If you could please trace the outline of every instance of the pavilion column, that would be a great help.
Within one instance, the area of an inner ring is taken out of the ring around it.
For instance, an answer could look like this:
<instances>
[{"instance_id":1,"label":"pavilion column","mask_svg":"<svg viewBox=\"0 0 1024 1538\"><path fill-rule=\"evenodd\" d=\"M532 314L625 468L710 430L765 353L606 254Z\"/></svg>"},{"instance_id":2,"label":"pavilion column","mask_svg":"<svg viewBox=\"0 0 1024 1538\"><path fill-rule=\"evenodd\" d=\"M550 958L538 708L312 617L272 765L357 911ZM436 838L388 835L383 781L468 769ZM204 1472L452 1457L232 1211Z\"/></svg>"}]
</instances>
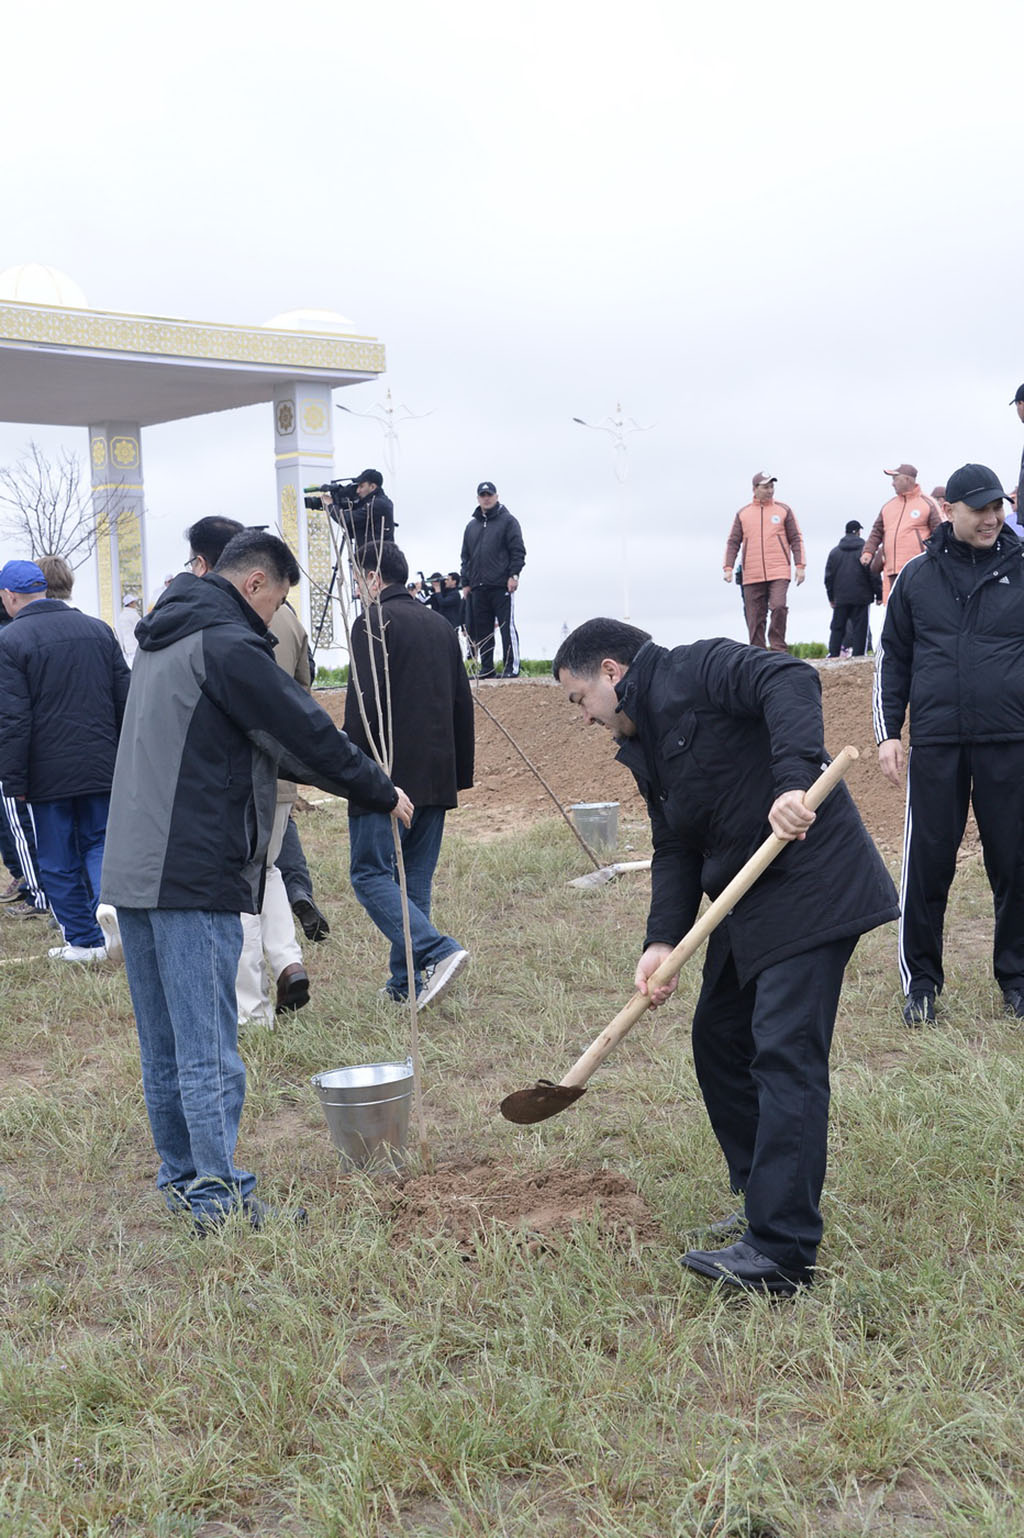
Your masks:
<instances>
[{"instance_id":1,"label":"pavilion column","mask_svg":"<svg viewBox=\"0 0 1024 1538\"><path fill-rule=\"evenodd\" d=\"M113 626L120 611L123 593L134 592L145 599L144 491L141 452L141 435L138 423L98 423L89 427L92 502L96 535L99 610L101 617Z\"/></svg>"},{"instance_id":2,"label":"pavilion column","mask_svg":"<svg viewBox=\"0 0 1024 1538\"><path fill-rule=\"evenodd\" d=\"M280 532L299 562L301 576L297 610L314 643L334 567L334 555L325 513L304 508L304 487L320 485L333 478L333 403L331 386L297 379L277 386L274 395L275 455ZM329 648L334 642L334 599L327 610L318 645Z\"/></svg>"}]
</instances>

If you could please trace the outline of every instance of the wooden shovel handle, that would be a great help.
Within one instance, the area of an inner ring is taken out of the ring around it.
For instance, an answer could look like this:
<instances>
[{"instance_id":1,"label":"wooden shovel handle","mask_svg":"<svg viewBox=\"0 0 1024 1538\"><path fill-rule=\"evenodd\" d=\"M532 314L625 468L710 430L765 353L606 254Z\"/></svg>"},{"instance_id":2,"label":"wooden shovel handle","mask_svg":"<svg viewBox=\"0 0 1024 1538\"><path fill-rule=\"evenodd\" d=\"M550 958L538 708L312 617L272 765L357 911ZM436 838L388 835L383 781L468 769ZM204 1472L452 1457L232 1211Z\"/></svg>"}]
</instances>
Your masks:
<instances>
[{"instance_id":1,"label":"wooden shovel handle","mask_svg":"<svg viewBox=\"0 0 1024 1538\"><path fill-rule=\"evenodd\" d=\"M772 833L651 975L647 984L656 987L668 981L692 955L766 869L792 841L782 839ZM649 996L638 991L564 1076L561 1083L564 1087L582 1087L608 1054L651 1006ZM860 755L855 747L846 745L804 795L804 804L814 811L843 778L849 767Z\"/></svg>"}]
</instances>

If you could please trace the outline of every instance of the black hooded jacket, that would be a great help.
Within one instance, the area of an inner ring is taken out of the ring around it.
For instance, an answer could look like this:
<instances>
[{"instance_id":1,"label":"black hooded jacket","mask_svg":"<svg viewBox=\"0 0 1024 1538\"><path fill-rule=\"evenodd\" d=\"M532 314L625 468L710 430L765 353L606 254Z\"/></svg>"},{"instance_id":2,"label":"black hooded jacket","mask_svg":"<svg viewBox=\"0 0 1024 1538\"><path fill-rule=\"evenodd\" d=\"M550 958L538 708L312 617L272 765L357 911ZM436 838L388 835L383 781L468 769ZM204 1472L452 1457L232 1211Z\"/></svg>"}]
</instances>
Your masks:
<instances>
[{"instance_id":1,"label":"black hooded jacket","mask_svg":"<svg viewBox=\"0 0 1024 1538\"><path fill-rule=\"evenodd\" d=\"M503 504L499 503L489 511L477 507L465 531L461 554L461 579L463 587L505 587L509 578L519 576L525 564L526 552L520 525Z\"/></svg>"},{"instance_id":2,"label":"black hooded jacket","mask_svg":"<svg viewBox=\"0 0 1024 1538\"><path fill-rule=\"evenodd\" d=\"M990 551L979 550L956 539L951 523L943 523L928 540L923 553L904 566L891 591L875 665L873 707L876 741L898 738L909 706L911 745L1024 740L1024 542L1004 531Z\"/></svg>"},{"instance_id":3,"label":"black hooded jacket","mask_svg":"<svg viewBox=\"0 0 1024 1538\"><path fill-rule=\"evenodd\" d=\"M214 573L198 578L183 573L170 584L154 609L136 628L139 641L114 776L102 878L103 901L139 909L173 908L252 913L260 909L266 852L275 815L278 773L386 812L395 806L398 794L387 776L337 729L326 712L274 659L273 640L262 620L230 582Z\"/></svg>"},{"instance_id":4,"label":"black hooded jacket","mask_svg":"<svg viewBox=\"0 0 1024 1538\"><path fill-rule=\"evenodd\" d=\"M676 944L696 919L703 892L715 898L771 832L767 813L780 793L809 788L826 764L818 674L798 659L717 639L668 650L646 642L617 688L623 713L637 726L636 736L624 739L617 758L632 771L649 809L654 847L651 900L645 943ZM724 920L741 987L765 967L829 942L858 935L899 915L894 886L844 784L825 800L804 840L791 843Z\"/></svg>"},{"instance_id":5,"label":"black hooded jacket","mask_svg":"<svg viewBox=\"0 0 1024 1538\"><path fill-rule=\"evenodd\" d=\"M845 535L830 552L826 562L824 583L828 600L835 606L867 605L882 596L881 574L872 575L868 567L861 564L860 557L864 547L864 539L856 535Z\"/></svg>"}]
</instances>

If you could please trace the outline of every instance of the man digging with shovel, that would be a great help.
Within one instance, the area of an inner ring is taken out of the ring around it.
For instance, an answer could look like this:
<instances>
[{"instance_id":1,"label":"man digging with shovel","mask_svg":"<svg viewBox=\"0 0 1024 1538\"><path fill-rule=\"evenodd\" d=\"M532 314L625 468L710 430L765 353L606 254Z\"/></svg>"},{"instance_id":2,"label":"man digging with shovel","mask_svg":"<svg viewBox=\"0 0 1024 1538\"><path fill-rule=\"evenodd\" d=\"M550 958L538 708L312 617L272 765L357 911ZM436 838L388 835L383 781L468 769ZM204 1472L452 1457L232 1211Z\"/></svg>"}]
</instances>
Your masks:
<instances>
[{"instance_id":1,"label":"man digging with shovel","mask_svg":"<svg viewBox=\"0 0 1024 1538\"><path fill-rule=\"evenodd\" d=\"M800 660L718 639L665 650L631 624L599 617L579 626L560 646L552 666L556 679L587 721L608 728L621 744L617 758L631 770L648 805L653 841L651 905L635 985L657 1007L670 998L679 976L649 988L648 980L694 922L704 893L716 897L772 830L788 846L728 914L709 940L692 1030L695 1070L713 1130L725 1156L733 1192L744 1194L744 1210L711 1227L716 1236L740 1235L720 1251L691 1250L681 1258L686 1268L745 1290L789 1294L811 1282L823 1227L818 1205L826 1168L829 1089L828 1057L843 974L860 934L898 916L897 893L845 786L839 785L815 814L804 805L804 792L817 780L826 759L819 678Z\"/></svg>"}]
</instances>

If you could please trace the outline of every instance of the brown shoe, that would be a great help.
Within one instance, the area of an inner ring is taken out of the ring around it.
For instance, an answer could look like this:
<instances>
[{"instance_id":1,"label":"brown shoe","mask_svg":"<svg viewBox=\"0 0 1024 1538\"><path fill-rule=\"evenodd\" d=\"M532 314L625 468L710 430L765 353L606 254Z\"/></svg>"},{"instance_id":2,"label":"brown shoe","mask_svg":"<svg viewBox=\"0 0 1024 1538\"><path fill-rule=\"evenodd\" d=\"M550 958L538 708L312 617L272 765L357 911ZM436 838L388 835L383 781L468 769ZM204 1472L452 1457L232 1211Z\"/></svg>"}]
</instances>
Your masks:
<instances>
[{"instance_id":1,"label":"brown shoe","mask_svg":"<svg viewBox=\"0 0 1024 1538\"><path fill-rule=\"evenodd\" d=\"M6 904L0 911L3 915L19 919L36 919L48 917L48 910L36 908L29 902L22 900Z\"/></svg>"},{"instance_id":2,"label":"brown shoe","mask_svg":"<svg viewBox=\"0 0 1024 1538\"><path fill-rule=\"evenodd\" d=\"M17 878L12 878L9 884L0 895L0 903L7 903L23 899L25 891L21 881Z\"/></svg>"},{"instance_id":3,"label":"brown shoe","mask_svg":"<svg viewBox=\"0 0 1024 1538\"><path fill-rule=\"evenodd\" d=\"M280 1014L297 1010L303 1007L309 1002L310 990L308 974L301 963L293 963L284 968L277 980L276 1014Z\"/></svg>"}]
</instances>

